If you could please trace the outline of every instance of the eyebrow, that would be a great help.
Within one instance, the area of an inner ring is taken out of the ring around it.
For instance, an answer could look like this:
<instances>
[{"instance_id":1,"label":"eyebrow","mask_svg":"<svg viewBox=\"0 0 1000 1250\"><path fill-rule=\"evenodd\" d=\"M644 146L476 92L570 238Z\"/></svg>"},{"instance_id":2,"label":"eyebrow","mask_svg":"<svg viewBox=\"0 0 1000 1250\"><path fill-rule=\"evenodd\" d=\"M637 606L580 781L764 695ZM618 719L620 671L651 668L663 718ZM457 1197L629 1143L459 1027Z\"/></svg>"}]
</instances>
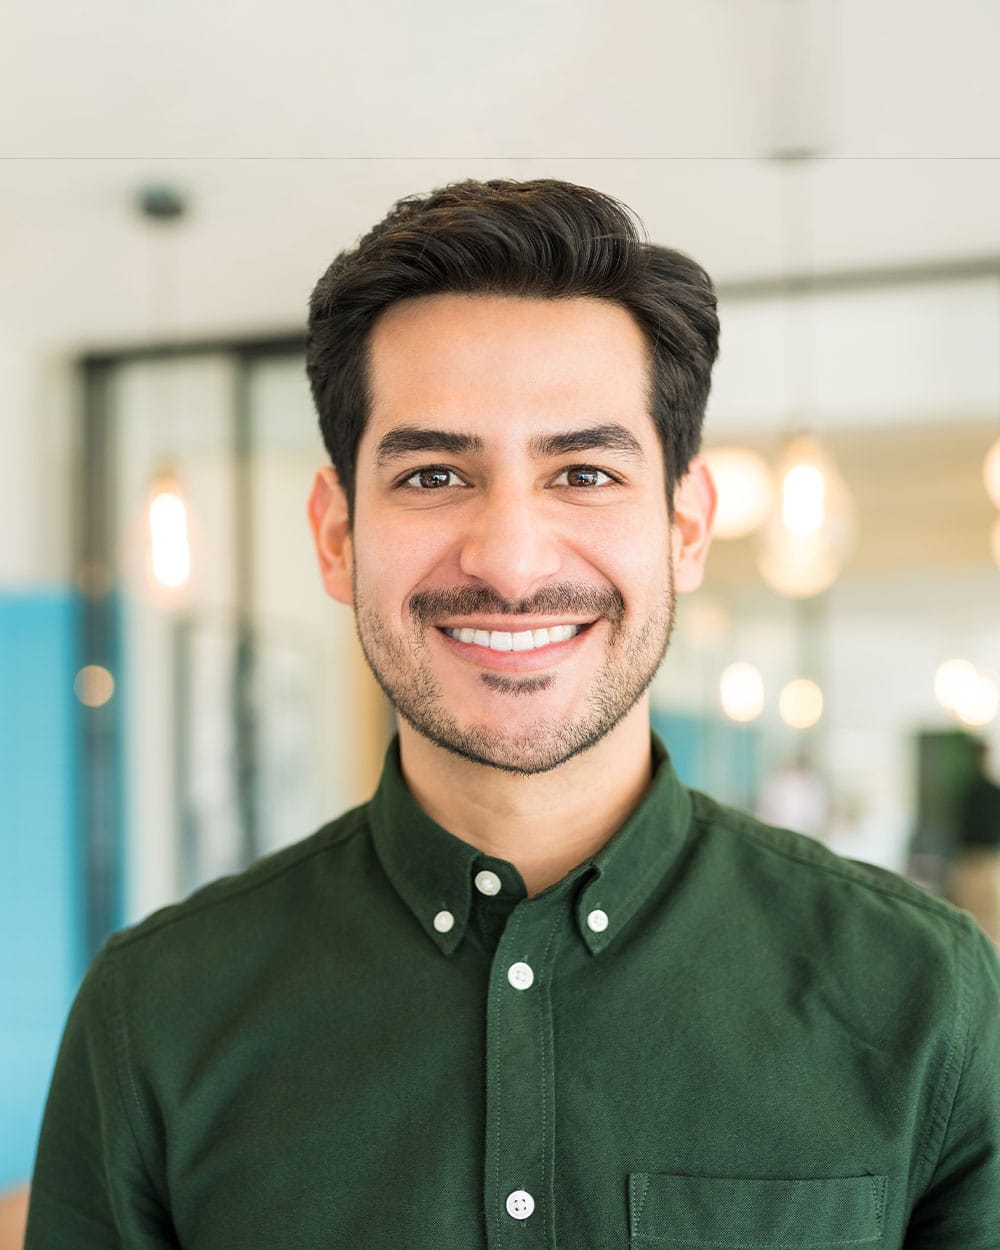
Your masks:
<instances>
[{"instance_id":1,"label":"eyebrow","mask_svg":"<svg viewBox=\"0 0 1000 1250\"><path fill-rule=\"evenodd\" d=\"M401 426L384 434L375 448L375 463L380 468L411 453L429 451L455 455L482 455L486 447L480 435L414 426ZM554 457L593 450L619 451L640 461L645 459L641 444L625 426L617 423L605 423L559 433L536 435L529 444L531 454L538 458Z\"/></svg>"},{"instance_id":2,"label":"eyebrow","mask_svg":"<svg viewBox=\"0 0 1000 1250\"><path fill-rule=\"evenodd\" d=\"M378 467L383 467L394 460L415 452L435 451L455 455L481 455L484 449L483 439L477 435L412 426L402 426L390 431L379 440L375 450L375 462Z\"/></svg>"},{"instance_id":3,"label":"eyebrow","mask_svg":"<svg viewBox=\"0 0 1000 1250\"><path fill-rule=\"evenodd\" d=\"M530 444L531 453L538 457L553 457L592 450L603 450L618 451L638 460L644 460L643 447L633 434L624 426L617 423L606 423L561 433L534 436Z\"/></svg>"}]
</instances>

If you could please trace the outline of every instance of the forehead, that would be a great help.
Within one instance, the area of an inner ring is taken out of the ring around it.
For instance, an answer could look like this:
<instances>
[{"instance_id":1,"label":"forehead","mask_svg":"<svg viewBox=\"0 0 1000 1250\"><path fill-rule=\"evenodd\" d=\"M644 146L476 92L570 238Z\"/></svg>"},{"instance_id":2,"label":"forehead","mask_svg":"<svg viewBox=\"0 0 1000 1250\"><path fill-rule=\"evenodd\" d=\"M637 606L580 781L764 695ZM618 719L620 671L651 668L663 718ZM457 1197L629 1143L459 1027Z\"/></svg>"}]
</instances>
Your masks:
<instances>
[{"instance_id":1,"label":"forehead","mask_svg":"<svg viewBox=\"0 0 1000 1250\"><path fill-rule=\"evenodd\" d=\"M553 299L445 294L409 299L392 306L373 327L369 348L368 381L371 402L370 419L361 444L369 446L395 425L431 422L440 429L451 425L480 434L489 443L525 438L548 427L615 421L629 426L644 443L657 438L649 413L649 365L644 335L630 314L618 304L592 299Z\"/></svg>"}]
</instances>

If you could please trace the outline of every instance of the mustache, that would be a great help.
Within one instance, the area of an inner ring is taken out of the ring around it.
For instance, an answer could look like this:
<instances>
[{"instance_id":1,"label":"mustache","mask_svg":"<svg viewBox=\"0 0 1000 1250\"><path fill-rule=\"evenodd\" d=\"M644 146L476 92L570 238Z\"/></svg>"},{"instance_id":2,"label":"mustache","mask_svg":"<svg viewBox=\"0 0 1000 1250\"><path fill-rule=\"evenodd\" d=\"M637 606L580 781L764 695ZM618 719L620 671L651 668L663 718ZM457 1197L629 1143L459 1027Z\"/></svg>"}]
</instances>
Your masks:
<instances>
[{"instance_id":1,"label":"mustache","mask_svg":"<svg viewBox=\"0 0 1000 1250\"><path fill-rule=\"evenodd\" d=\"M613 624L619 624L625 615L625 605L621 593L613 587L602 588L567 582L545 586L528 598L510 601L504 598L487 585L469 585L452 588L414 592L409 601L409 611L416 622L426 627L443 617L452 616L497 615L525 616L536 615L569 615L606 618Z\"/></svg>"}]
</instances>

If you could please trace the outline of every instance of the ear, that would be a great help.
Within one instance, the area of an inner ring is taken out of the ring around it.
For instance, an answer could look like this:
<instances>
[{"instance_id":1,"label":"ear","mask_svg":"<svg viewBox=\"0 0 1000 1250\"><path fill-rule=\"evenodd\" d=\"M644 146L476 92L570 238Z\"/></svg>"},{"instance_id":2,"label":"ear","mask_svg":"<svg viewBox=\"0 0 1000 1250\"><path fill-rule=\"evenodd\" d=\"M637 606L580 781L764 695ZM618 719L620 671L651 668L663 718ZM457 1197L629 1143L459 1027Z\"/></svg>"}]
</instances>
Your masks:
<instances>
[{"instance_id":1,"label":"ear","mask_svg":"<svg viewBox=\"0 0 1000 1250\"><path fill-rule=\"evenodd\" d=\"M328 594L333 598L345 604L353 604L352 574L353 570L353 549L346 494L334 469L325 466L316 472L308 503L308 516L313 535L322 582Z\"/></svg>"},{"instance_id":2,"label":"ear","mask_svg":"<svg viewBox=\"0 0 1000 1250\"><path fill-rule=\"evenodd\" d=\"M678 593L693 592L701 583L710 542L716 506L716 488L706 462L696 456L691 462L685 475L675 486L672 537L674 562L675 588Z\"/></svg>"}]
</instances>

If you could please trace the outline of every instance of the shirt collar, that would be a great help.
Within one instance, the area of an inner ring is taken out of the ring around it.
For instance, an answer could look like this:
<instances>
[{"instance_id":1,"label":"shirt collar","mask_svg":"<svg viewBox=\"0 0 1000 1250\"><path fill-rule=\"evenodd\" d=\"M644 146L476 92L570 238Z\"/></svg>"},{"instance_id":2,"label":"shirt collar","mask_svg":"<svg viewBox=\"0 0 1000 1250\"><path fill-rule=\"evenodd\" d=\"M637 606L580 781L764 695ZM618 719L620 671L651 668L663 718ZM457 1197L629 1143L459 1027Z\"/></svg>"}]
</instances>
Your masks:
<instances>
[{"instance_id":1,"label":"shirt collar","mask_svg":"<svg viewBox=\"0 0 1000 1250\"><path fill-rule=\"evenodd\" d=\"M398 739L393 740L387 752L381 779L368 811L375 847L388 877L425 932L444 954L451 955L463 940L476 894L474 879L482 871L496 874L504 896L522 900L526 893L522 877L512 863L486 855L442 828L419 807L406 785L401 772ZM691 815L691 796L677 778L664 745L652 735L653 779L639 805L613 837L586 863L569 874L579 883L574 904L575 923L591 954L599 954L615 940L660 881L686 841ZM562 892L557 884L537 899Z\"/></svg>"}]
</instances>

